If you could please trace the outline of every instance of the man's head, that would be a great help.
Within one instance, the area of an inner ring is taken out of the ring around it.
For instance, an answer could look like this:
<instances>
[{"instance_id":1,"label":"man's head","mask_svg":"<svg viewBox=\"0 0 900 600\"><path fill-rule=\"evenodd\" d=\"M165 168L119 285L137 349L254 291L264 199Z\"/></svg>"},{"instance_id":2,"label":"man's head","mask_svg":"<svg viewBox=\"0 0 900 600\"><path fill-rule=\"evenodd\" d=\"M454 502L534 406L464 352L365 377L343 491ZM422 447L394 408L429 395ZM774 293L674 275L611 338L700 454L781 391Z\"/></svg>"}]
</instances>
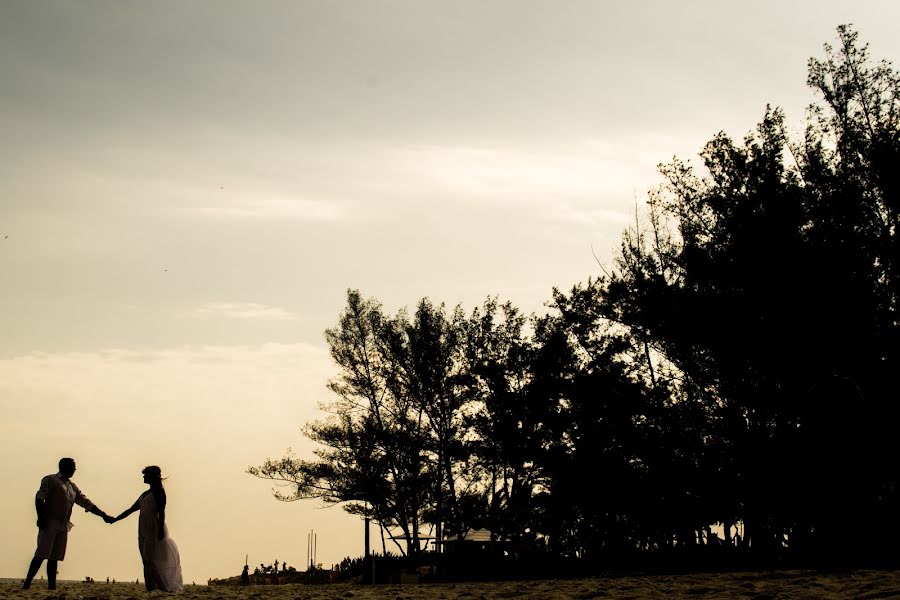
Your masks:
<instances>
[{"instance_id":1,"label":"man's head","mask_svg":"<svg viewBox=\"0 0 900 600\"><path fill-rule=\"evenodd\" d=\"M71 478L74 474L76 470L76 464L73 458L62 458L59 462L59 470L60 474L67 478Z\"/></svg>"}]
</instances>

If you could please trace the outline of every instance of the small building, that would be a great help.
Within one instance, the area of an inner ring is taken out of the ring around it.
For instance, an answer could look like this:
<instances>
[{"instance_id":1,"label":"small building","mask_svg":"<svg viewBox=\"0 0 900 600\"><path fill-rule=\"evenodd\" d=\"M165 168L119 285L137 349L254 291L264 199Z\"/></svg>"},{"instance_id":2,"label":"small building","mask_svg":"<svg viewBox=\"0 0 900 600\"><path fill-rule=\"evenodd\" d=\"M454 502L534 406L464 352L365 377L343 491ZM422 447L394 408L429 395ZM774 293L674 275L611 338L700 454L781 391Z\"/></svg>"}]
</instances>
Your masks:
<instances>
[{"instance_id":1,"label":"small building","mask_svg":"<svg viewBox=\"0 0 900 600\"><path fill-rule=\"evenodd\" d=\"M493 540L493 533L486 529L469 529L462 536L442 540L442 575L448 579L490 579L502 568L502 564L509 558L510 542Z\"/></svg>"}]
</instances>

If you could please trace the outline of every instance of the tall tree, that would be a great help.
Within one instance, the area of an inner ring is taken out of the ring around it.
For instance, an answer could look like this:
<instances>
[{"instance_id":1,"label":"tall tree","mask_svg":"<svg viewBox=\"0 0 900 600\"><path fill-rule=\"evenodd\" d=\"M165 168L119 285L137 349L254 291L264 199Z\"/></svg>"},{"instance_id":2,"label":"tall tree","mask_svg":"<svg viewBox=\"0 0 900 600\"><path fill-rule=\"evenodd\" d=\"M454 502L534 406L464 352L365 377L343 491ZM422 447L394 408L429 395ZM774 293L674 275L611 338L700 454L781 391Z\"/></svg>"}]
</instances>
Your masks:
<instances>
[{"instance_id":1,"label":"tall tree","mask_svg":"<svg viewBox=\"0 0 900 600\"><path fill-rule=\"evenodd\" d=\"M470 453L470 472L476 474L470 484L476 485L480 513L477 517L481 525L489 529L497 540L521 541L532 527L533 497L541 481L537 464L546 419L548 399L532 392L533 371L532 356L534 347L525 330L528 320L510 303L501 304L495 299L489 299L480 307L475 308L465 323L464 375L471 409L468 414L468 446Z\"/></svg>"},{"instance_id":2,"label":"tall tree","mask_svg":"<svg viewBox=\"0 0 900 600\"><path fill-rule=\"evenodd\" d=\"M329 421L312 423L306 430L308 437L324 446L316 451L319 461L298 460L290 456L249 469L250 474L295 485L295 491L292 495L275 494L282 499L318 498L328 503L347 503L344 508L352 513L371 516L385 528L400 530L407 544L399 550L413 557L421 550L420 529L430 501L430 491L427 454L428 436L423 424L423 410L407 396L396 394L396 382L400 368L395 359L395 350L403 336L395 320L385 317L379 304L372 300L364 300L358 291L350 290L347 295L347 306L341 315L338 326L325 332L333 359L340 368L340 374L328 384L338 399L328 408L334 415Z\"/></svg>"},{"instance_id":3,"label":"tall tree","mask_svg":"<svg viewBox=\"0 0 900 600\"><path fill-rule=\"evenodd\" d=\"M436 539L443 539L445 523L450 525L450 533L458 535L465 533L460 516L457 484L465 458L461 443L463 434L462 409L466 401L461 385L462 312L460 308L455 309L450 319L446 317L443 305L435 306L426 298L419 302L412 322L401 312L396 319L395 325L399 335L394 337L390 349L392 362L398 367L388 385L396 398L407 398L411 411L414 406L420 417L419 425L428 437L428 458L431 464L434 507L429 519L435 524Z\"/></svg>"}]
</instances>

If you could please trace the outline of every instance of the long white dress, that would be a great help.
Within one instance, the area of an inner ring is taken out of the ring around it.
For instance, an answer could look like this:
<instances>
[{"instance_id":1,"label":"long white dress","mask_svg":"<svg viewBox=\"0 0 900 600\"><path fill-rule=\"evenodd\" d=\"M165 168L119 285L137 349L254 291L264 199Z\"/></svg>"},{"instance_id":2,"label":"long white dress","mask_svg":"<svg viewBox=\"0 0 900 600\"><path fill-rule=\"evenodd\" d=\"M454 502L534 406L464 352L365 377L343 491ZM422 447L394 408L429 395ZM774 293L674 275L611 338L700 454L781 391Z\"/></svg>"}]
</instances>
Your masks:
<instances>
[{"instance_id":1,"label":"long white dress","mask_svg":"<svg viewBox=\"0 0 900 600\"><path fill-rule=\"evenodd\" d=\"M148 589L158 589L168 592L180 592L183 588L183 584L179 552L176 544L169 535L167 526L164 525L164 536L163 540L158 540L158 514L156 500L152 492L141 495L138 501L140 509L139 517L138 540L141 555L146 571Z\"/></svg>"}]
</instances>

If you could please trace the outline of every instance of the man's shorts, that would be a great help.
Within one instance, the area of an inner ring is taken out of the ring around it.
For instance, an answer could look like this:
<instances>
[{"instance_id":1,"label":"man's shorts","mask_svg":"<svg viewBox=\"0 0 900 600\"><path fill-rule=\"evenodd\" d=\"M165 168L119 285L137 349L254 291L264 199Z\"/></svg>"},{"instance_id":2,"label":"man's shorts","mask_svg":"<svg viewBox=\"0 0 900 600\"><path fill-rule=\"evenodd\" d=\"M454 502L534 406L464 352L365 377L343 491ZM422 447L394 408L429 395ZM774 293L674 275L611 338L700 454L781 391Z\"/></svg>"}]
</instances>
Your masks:
<instances>
[{"instance_id":1,"label":"man's shorts","mask_svg":"<svg viewBox=\"0 0 900 600\"><path fill-rule=\"evenodd\" d=\"M37 548L35 552L35 558L55 560L59 561L64 560L66 551L68 531L66 527L55 527L52 526L39 529L37 540Z\"/></svg>"}]
</instances>

